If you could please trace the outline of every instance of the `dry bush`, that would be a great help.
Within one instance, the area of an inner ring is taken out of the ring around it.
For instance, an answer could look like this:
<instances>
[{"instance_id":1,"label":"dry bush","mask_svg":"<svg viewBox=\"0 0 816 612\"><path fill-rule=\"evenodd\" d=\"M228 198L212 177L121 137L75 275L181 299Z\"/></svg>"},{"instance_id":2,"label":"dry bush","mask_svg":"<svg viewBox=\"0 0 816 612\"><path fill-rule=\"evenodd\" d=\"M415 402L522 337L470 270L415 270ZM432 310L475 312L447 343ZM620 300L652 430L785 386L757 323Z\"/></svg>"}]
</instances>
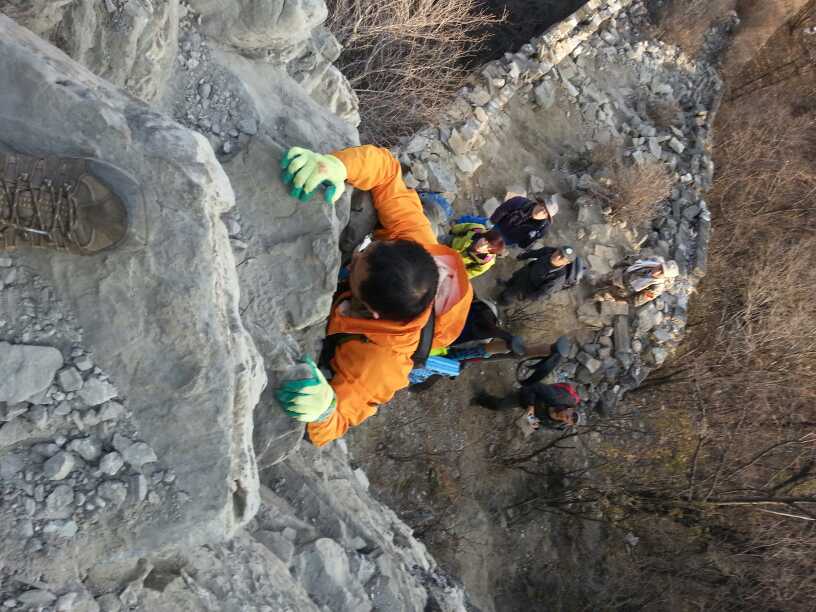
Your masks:
<instances>
[{"instance_id":1,"label":"dry bush","mask_svg":"<svg viewBox=\"0 0 816 612\"><path fill-rule=\"evenodd\" d=\"M444 110L467 77L466 61L478 52L488 27L501 20L482 10L478 0L328 0L329 14L328 26L344 48L337 63L350 82L360 100L362 140L387 145L394 144L399 137L413 133L425 123L433 120Z\"/></svg>"},{"instance_id":2,"label":"dry bush","mask_svg":"<svg viewBox=\"0 0 816 612\"><path fill-rule=\"evenodd\" d=\"M695 57L703 47L706 35L713 24L735 8L736 0L672 0L667 8L661 16L659 22L660 36L667 41L678 46L690 57Z\"/></svg>"},{"instance_id":3,"label":"dry bush","mask_svg":"<svg viewBox=\"0 0 816 612\"><path fill-rule=\"evenodd\" d=\"M624 222L631 228L643 227L657 216L659 205L669 197L673 183L671 175L662 162L650 161L642 164L626 165L614 156L611 161L604 164L607 170L607 176L601 180L603 184L591 193L611 209L611 216L614 220ZM605 155L603 149L597 155Z\"/></svg>"},{"instance_id":4,"label":"dry bush","mask_svg":"<svg viewBox=\"0 0 816 612\"><path fill-rule=\"evenodd\" d=\"M645 110L648 118L657 128L667 129L678 124L678 120L682 115L682 110L677 99L671 99L661 100L651 99L647 101Z\"/></svg>"}]
</instances>

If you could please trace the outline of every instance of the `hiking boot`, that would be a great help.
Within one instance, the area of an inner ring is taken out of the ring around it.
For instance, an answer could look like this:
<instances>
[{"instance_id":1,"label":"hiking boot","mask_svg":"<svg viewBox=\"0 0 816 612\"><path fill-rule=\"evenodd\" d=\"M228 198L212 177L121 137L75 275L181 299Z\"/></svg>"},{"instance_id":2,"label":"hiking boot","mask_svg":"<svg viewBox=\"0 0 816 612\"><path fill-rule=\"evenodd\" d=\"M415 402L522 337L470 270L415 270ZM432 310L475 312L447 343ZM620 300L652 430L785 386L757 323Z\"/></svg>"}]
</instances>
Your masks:
<instances>
[{"instance_id":1,"label":"hiking boot","mask_svg":"<svg viewBox=\"0 0 816 612\"><path fill-rule=\"evenodd\" d=\"M125 204L113 191L88 172L86 160L51 156L42 158L0 153L0 252L13 250L18 246L28 246L60 249L74 254L91 255L116 246L124 239L128 225L128 216Z\"/></svg>"}]
</instances>

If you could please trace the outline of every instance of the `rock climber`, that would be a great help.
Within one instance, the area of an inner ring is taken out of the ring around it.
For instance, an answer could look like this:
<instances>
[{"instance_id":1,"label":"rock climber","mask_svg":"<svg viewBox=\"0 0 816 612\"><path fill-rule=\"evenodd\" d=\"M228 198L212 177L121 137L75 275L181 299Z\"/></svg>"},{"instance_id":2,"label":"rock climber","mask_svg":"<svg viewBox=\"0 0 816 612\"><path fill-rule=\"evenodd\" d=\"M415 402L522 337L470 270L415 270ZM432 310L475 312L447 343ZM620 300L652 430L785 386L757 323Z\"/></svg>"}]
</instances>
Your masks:
<instances>
[{"instance_id":1,"label":"rock climber","mask_svg":"<svg viewBox=\"0 0 816 612\"><path fill-rule=\"evenodd\" d=\"M504 283L505 287L498 299L500 305L506 305L515 300L539 300L548 298L559 291L572 287L580 281L586 266L581 258L576 256L575 249L569 245L559 247L546 247L524 252L517 256L517 260L533 260L515 272L509 280Z\"/></svg>"},{"instance_id":2,"label":"rock climber","mask_svg":"<svg viewBox=\"0 0 816 612\"><path fill-rule=\"evenodd\" d=\"M18 154L0 153L0 251L9 251L21 246L54 248L81 255L92 255L114 247L124 239L128 228L128 212L124 201L89 171L87 160L55 156L35 157Z\"/></svg>"},{"instance_id":3,"label":"rock climber","mask_svg":"<svg viewBox=\"0 0 816 612\"><path fill-rule=\"evenodd\" d=\"M522 196L516 196L505 201L491 215L490 220L502 236L507 245L517 245L523 249L527 249L530 245L545 234L559 210L557 198L553 196L531 200Z\"/></svg>"},{"instance_id":4,"label":"rock climber","mask_svg":"<svg viewBox=\"0 0 816 612\"><path fill-rule=\"evenodd\" d=\"M293 184L292 196L307 200L322 184L326 200L334 204L344 191L346 182L355 188L370 191L381 228L375 232L375 240L354 254L350 264L348 287L339 289L330 314L321 365L327 365L332 375L329 382L311 358L306 359L311 377L285 382L275 394L284 409L293 418L308 423L307 436L317 447L343 436L349 427L356 426L377 412L378 406L390 400L397 390L406 387L416 354L447 346L460 335L467 317L473 294L462 259L456 251L438 243L415 191L407 188L403 181L399 163L387 149L366 145L323 155L298 147L291 148L283 159L284 181Z\"/></svg>"},{"instance_id":5,"label":"rock climber","mask_svg":"<svg viewBox=\"0 0 816 612\"><path fill-rule=\"evenodd\" d=\"M661 257L641 258L629 266L616 268L606 280L606 286L602 287L595 292L594 299L598 301L622 301L631 300L636 307L646 304L660 296L671 283L679 274L679 269L676 261L671 260L667 261Z\"/></svg>"},{"instance_id":6,"label":"rock climber","mask_svg":"<svg viewBox=\"0 0 816 612\"><path fill-rule=\"evenodd\" d=\"M572 386L566 383L546 384L538 382L522 386L521 390L515 391L504 397L495 396L483 391L477 393L471 401L475 404L495 411L508 410L521 407L526 410L528 421L533 429L544 428L562 430L576 425L578 420L577 408L580 403L580 397Z\"/></svg>"},{"instance_id":7,"label":"rock climber","mask_svg":"<svg viewBox=\"0 0 816 612\"><path fill-rule=\"evenodd\" d=\"M488 271L495 263L498 256L504 253L505 249L504 241L500 233L494 229L488 230L486 226L480 223L457 223L450 229L451 241L450 246L460 254L464 262L469 278L474 278Z\"/></svg>"}]
</instances>

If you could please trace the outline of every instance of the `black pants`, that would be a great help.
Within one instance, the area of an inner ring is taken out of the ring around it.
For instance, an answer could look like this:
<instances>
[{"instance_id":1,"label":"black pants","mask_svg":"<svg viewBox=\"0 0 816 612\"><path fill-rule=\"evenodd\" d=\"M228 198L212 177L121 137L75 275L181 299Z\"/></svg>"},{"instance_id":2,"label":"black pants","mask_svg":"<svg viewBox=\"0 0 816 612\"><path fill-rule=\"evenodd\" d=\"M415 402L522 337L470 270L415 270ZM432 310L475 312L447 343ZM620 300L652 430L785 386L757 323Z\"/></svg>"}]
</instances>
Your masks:
<instances>
[{"instance_id":1,"label":"black pants","mask_svg":"<svg viewBox=\"0 0 816 612\"><path fill-rule=\"evenodd\" d=\"M495 316L489 306L483 302L479 301L474 301L469 311L465 326L461 334L452 344L452 346L475 340L482 340L490 338L499 338L509 343L513 340L513 335L499 326Z\"/></svg>"}]
</instances>

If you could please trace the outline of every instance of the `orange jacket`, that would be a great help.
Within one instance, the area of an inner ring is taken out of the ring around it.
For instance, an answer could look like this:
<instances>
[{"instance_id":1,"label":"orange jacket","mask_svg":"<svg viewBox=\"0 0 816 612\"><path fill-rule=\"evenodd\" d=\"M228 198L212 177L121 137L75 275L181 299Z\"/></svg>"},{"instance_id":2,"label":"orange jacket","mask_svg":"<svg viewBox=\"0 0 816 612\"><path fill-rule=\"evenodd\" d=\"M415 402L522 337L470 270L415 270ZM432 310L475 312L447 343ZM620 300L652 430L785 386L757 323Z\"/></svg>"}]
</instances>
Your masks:
<instances>
[{"instance_id":1,"label":"orange jacket","mask_svg":"<svg viewBox=\"0 0 816 612\"><path fill-rule=\"evenodd\" d=\"M327 335L341 333L362 335L366 339L350 339L338 345L330 365L333 372L331 383L336 395L336 410L326 421L308 424L309 439L318 447L344 435L348 428L357 425L377 412L378 406L390 400L398 389L408 386L408 375L413 367L412 356L417 347L421 331L429 318L432 305L420 316L407 323L378 319L360 318L341 314L338 306L350 296L346 293L337 297L328 322ZM444 261L452 276L450 283L455 301L436 314L433 348L445 347L458 337L464 327L473 294L463 263L457 252L439 244L424 213L417 193L404 185L399 163L387 149L367 145L348 149L332 154L343 162L347 170L347 182L357 189L370 191L381 227L375 234L376 239L405 239L419 242L438 261Z\"/></svg>"}]
</instances>

